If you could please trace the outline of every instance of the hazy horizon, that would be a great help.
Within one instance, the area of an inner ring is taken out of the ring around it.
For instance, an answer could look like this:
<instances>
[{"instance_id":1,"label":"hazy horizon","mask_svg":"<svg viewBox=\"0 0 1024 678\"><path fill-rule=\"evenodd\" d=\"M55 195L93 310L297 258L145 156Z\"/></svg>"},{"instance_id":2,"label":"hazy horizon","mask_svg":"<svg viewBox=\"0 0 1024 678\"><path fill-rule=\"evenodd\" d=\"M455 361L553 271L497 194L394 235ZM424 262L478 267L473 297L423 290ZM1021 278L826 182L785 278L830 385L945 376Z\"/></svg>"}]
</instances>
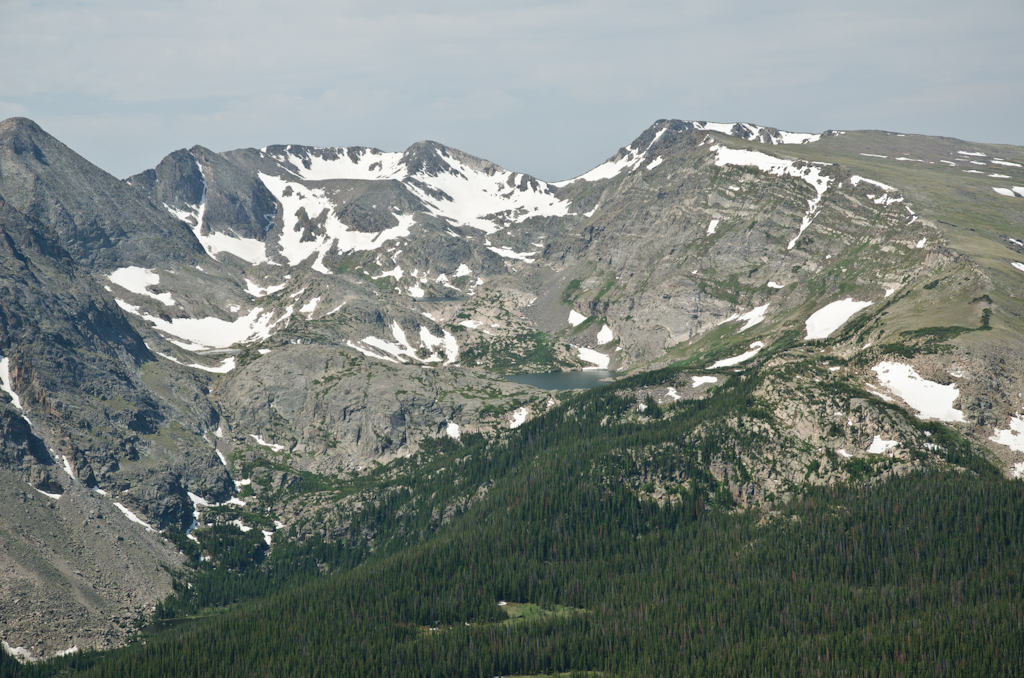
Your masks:
<instances>
[{"instance_id":1,"label":"hazy horizon","mask_svg":"<svg viewBox=\"0 0 1024 678\"><path fill-rule=\"evenodd\" d=\"M1024 5L996 0L970 6L946 1L900 3L781 2L771 7L739 0L709 6L683 3L529 2L506 6L454 1L436 3L427 10L407 1L364 7L351 3L223 2L211 8L192 0L142 6L118 0L83 5L60 0L43 5L17 0L0 9L0 62L7 66L0 87L0 118L26 116L102 168L121 178L154 166L171 151L199 144L217 151L289 143L320 146L371 146L395 152L428 138L549 181L574 177L596 166L660 118L751 123L799 132L865 129L955 137L974 142L1023 145L1024 78L1014 64L1024 63Z\"/></svg>"}]
</instances>

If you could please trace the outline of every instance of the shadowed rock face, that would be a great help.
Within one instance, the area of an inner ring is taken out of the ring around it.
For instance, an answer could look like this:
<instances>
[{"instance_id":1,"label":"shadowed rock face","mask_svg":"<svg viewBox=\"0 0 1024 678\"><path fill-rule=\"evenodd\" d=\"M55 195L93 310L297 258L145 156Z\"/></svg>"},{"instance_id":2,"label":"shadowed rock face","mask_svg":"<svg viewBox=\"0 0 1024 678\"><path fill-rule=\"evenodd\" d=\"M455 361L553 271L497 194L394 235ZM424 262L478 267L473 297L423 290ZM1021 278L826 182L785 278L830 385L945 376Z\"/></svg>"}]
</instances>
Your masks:
<instances>
[{"instance_id":1,"label":"shadowed rock face","mask_svg":"<svg viewBox=\"0 0 1024 678\"><path fill-rule=\"evenodd\" d=\"M146 458L152 446L146 441L172 422L193 422L195 414L181 411L179 404L151 390L143 375L157 366L157 360L115 303L90 274L84 272L58 244L56 234L45 225L21 214L0 200L0 352L7 361L12 391L19 394L22 407L31 414L32 427L12 403L5 406L9 431L4 443L19 450L11 460L20 462L23 478L41 489L66 487L70 479L61 469L65 462L83 484L128 488L134 479L148 475ZM181 463L170 465L176 490L154 499L162 508L154 513L158 524L187 524L191 509L180 483L191 474L187 454ZM199 473L213 495L225 495L228 481L220 464ZM214 458L205 443L207 462Z\"/></svg>"},{"instance_id":2,"label":"shadowed rock face","mask_svg":"<svg viewBox=\"0 0 1024 678\"><path fill-rule=\"evenodd\" d=\"M277 206L274 197L254 175L233 164L220 155L199 145L189 150L182 149L169 155L155 168L131 177L125 182L144 194L155 206L188 212L203 205L202 235L223 232L237 237L263 240L273 224Z\"/></svg>"},{"instance_id":3,"label":"shadowed rock face","mask_svg":"<svg viewBox=\"0 0 1024 678\"><path fill-rule=\"evenodd\" d=\"M129 261L138 264L149 261L186 260L202 252L194 238L190 237L186 228L126 185L78 155L44 131L33 122L22 118L13 118L0 122L0 196L15 209L48 225L58 234L61 245L81 264L103 268L114 268Z\"/></svg>"},{"instance_id":4,"label":"shadowed rock face","mask_svg":"<svg viewBox=\"0 0 1024 678\"><path fill-rule=\"evenodd\" d=\"M180 207L184 205L198 205L203 201L206 191L206 183L202 172L195 158L189 151L182 149L168 155L156 167L128 178L125 182L146 193L157 206L165 204L172 207Z\"/></svg>"},{"instance_id":5,"label":"shadowed rock face","mask_svg":"<svg viewBox=\"0 0 1024 678\"><path fill-rule=\"evenodd\" d=\"M148 485L137 471L141 437L164 425L171 410L142 383L141 372L154 359L141 338L90 274L83 272L58 242L58 235L46 225L19 212L0 199L0 354L5 362L11 390L18 395L18 404L5 392L0 397L0 566L5 573L0 587L0 613L5 641L13 647L24 646L42 658L70 647L109 647L122 643L132 622L170 591L170 576L159 566L178 563L176 551L156 535L134 526L103 497L87 488L101 484L112 493L117 486ZM184 522L191 506L169 492L151 502L165 510L150 512L144 498L118 497L120 501L163 524ZM183 496L180 473L165 485Z\"/></svg>"}]
</instances>

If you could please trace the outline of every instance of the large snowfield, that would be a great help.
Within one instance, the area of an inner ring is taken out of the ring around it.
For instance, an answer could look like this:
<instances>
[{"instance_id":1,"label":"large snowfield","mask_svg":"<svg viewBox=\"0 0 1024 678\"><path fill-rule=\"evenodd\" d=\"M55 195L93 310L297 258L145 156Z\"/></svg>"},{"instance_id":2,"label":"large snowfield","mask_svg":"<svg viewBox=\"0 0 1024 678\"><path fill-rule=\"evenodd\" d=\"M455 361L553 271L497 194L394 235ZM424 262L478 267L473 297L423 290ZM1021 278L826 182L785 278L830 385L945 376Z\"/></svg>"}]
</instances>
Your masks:
<instances>
[{"instance_id":1,"label":"large snowfield","mask_svg":"<svg viewBox=\"0 0 1024 678\"><path fill-rule=\"evenodd\" d=\"M833 302L813 313L805 322L806 332L805 340L825 339L845 324L849 318L859 311L871 305L871 301L856 301L851 298Z\"/></svg>"},{"instance_id":2,"label":"large snowfield","mask_svg":"<svg viewBox=\"0 0 1024 678\"><path fill-rule=\"evenodd\" d=\"M901 398L924 419L937 419L944 422L964 422L963 412L955 408L953 404L959 396L959 391L955 384L944 385L922 378L912 366L894 362L880 362L872 368L880 382L891 392Z\"/></svg>"}]
</instances>

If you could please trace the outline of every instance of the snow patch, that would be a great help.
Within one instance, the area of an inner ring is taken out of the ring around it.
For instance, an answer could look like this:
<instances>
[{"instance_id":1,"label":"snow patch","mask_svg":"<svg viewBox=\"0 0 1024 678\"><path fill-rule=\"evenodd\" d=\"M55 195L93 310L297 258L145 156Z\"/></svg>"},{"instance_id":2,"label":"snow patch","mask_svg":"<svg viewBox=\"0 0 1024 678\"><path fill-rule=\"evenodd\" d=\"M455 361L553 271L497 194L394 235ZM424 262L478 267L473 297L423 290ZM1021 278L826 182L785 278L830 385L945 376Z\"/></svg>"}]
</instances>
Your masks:
<instances>
[{"instance_id":1,"label":"snow patch","mask_svg":"<svg viewBox=\"0 0 1024 678\"><path fill-rule=\"evenodd\" d=\"M446 356L445 365L453 365L457 363L459 358L459 346L455 337L450 333L444 330L444 347Z\"/></svg>"},{"instance_id":2,"label":"snow patch","mask_svg":"<svg viewBox=\"0 0 1024 678\"><path fill-rule=\"evenodd\" d=\"M395 341L391 342L372 336L365 337L361 343L369 346L372 350L361 347L349 341L347 345L373 358L399 363L405 363L409 359L425 363L442 361L435 349L443 347L446 359L443 364L450 365L458 361L459 347L455 337L443 329L443 337L437 337L431 334L427 328L420 326L420 339L421 345L431 350L432 354L426 358L421 358L409 342L403 329L397 321L393 321L391 327L392 335Z\"/></svg>"},{"instance_id":3,"label":"snow patch","mask_svg":"<svg viewBox=\"0 0 1024 678\"><path fill-rule=\"evenodd\" d=\"M624 149L623 156L616 160L611 159L594 168L588 172L573 179L554 183L553 186L560 187L579 181L594 182L613 178L627 170L631 172L639 167L646 159L646 152L667 129L662 127L657 133L654 138L642 151L640 147L630 146ZM658 162L656 160L650 164Z\"/></svg>"},{"instance_id":4,"label":"snow patch","mask_svg":"<svg viewBox=\"0 0 1024 678\"><path fill-rule=\"evenodd\" d=\"M898 441L891 441L883 440L879 435L875 435L872 443L867 452L870 454L885 454L889 450L899 445Z\"/></svg>"},{"instance_id":5,"label":"snow patch","mask_svg":"<svg viewBox=\"0 0 1024 678\"><path fill-rule=\"evenodd\" d=\"M498 247L488 246L487 249L504 258L519 260L523 261L526 263L534 263L536 255L540 254L540 251L532 252L526 252L520 253L515 251L508 247Z\"/></svg>"},{"instance_id":6,"label":"snow patch","mask_svg":"<svg viewBox=\"0 0 1024 678\"><path fill-rule=\"evenodd\" d=\"M420 340L422 345L432 350L443 345L444 339L433 335L426 326L420 326Z\"/></svg>"},{"instance_id":7,"label":"snow patch","mask_svg":"<svg viewBox=\"0 0 1024 678\"><path fill-rule=\"evenodd\" d=\"M62 455L63 464L63 468L66 473L72 480L76 479L75 471L67 457L64 455Z\"/></svg>"},{"instance_id":8,"label":"snow patch","mask_svg":"<svg viewBox=\"0 0 1024 678\"><path fill-rule=\"evenodd\" d=\"M757 307L746 313L738 316L737 320L745 321L745 324L740 328L739 332L742 332L762 322L765 318L766 311L771 304L765 304L765 305Z\"/></svg>"},{"instance_id":9,"label":"snow patch","mask_svg":"<svg viewBox=\"0 0 1024 678\"><path fill-rule=\"evenodd\" d=\"M155 354L163 358L180 365L197 369L213 373L224 374L232 371L235 367L235 357L231 356L225 359L219 366L211 367L195 363L185 363L176 359L172 356L162 353L154 351Z\"/></svg>"},{"instance_id":10,"label":"snow patch","mask_svg":"<svg viewBox=\"0 0 1024 678\"><path fill-rule=\"evenodd\" d=\"M513 412L509 427L511 429L515 429L525 423L530 412L529 406L523 406Z\"/></svg>"},{"instance_id":11,"label":"snow patch","mask_svg":"<svg viewBox=\"0 0 1024 678\"><path fill-rule=\"evenodd\" d=\"M749 345L750 350L737 356L720 360L711 365L710 369L714 369L736 365L746 361L755 356L764 346L763 342L758 341Z\"/></svg>"},{"instance_id":12,"label":"snow patch","mask_svg":"<svg viewBox=\"0 0 1024 678\"><path fill-rule=\"evenodd\" d=\"M391 240L408 236L414 221L414 215L394 215L399 222L396 226L374 233L352 231L338 219L334 205L323 189L307 187L301 184L259 173L259 177L281 204L284 227L279 240L282 255L290 265L294 266L316 255L312 268L321 273L328 274L332 273L323 265L323 257L335 247L341 252L376 250ZM297 228L302 212L311 220L324 219L318 235L310 239L304 229Z\"/></svg>"},{"instance_id":13,"label":"snow patch","mask_svg":"<svg viewBox=\"0 0 1024 678\"><path fill-rule=\"evenodd\" d=\"M230 356L223 361L219 366L213 367L209 367L197 364L192 364L188 366L212 373L225 374L233 370L236 365L234 356Z\"/></svg>"},{"instance_id":14,"label":"snow patch","mask_svg":"<svg viewBox=\"0 0 1024 678\"><path fill-rule=\"evenodd\" d=\"M889 391L903 399L907 404L918 412L918 416L924 419L937 419L944 422L961 422L965 421L963 412L953 407L953 403L959 396L959 391L955 384L944 385L922 378L912 366L891 362L881 362L872 368L878 379Z\"/></svg>"},{"instance_id":15,"label":"snow patch","mask_svg":"<svg viewBox=\"0 0 1024 678\"><path fill-rule=\"evenodd\" d=\"M885 194L877 197L870 195L867 196L877 205L887 206L891 204L903 202L903 196Z\"/></svg>"},{"instance_id":16,"label":"snow patch","mask_svg":"<svg viewBox=\"0 0 1024 678\"><path fill-rule=\"evenodd\" d=\"M374 180L405 179L407 171L401 161L403 153L385 152L372 148L318 148L310 149L302 156L294 155L290 147L280 156L271 155L282 164L282 169L307 181L346 180Z\"/></svg>"},{"instance_id":17,"label":"snow patch","mask_svg":"<svg viewBox=\"0 0 1024 678\"><path fill-rule=\"evenodd\" d=\"M396 363L402 362L386 355L382 355L353 343L350 339L346 343L347 346L367 356L380 360Z\"/></svg>"},{"instance_id":18,"label":"snow patch","mask_svg":"<svg viewBox=\"0 0 1024 678\"><path fill-rule=\"evenodd\" d=\"M160 276L152 270L134 266L130 266L115 270L107 276L111 282L133 293L149 297L159 301L166 306L174 306L175 302L170 292L158 294L151 292L147 288L159 284Z\"/></svg>"},{"instance_id":19,"label":"snow patch","mask_svg":"<svg viewBox=\"0 0 1024 678\"><path fill-rule=\"evenodd\" d=\"M762 143L767 143L771 145L784 144L791 145L813 143L821 139L823 135L819 134L800 133L775 130L748 123L720 123L700 121L691 122L693 129L720 132L728 135Z\"/></svg>"},{"instance_id":20,"label":"snow patch","mask_svg":"<svg viewBox=\"0 0 1024 678\"><path fill-rule=\"evenodd\" d=\"M767 284L768 287L772 289L783 289L785 286L782 284L777 283L770 281Z\"/></svg>"},{"instance_id":21,"label":"snow patch","mask_svg":"<svg viewBox=\"0 0 1024 678\"><path fill-rule=\"evenodd\" d=\"M805 324L807 332L805 340L824 339L843 325L852 315L869 306L873 303L869 301L859 302L847 297L847 299L833 302L818 310L809 317Z\"/></svg>"},{"instance_id":22,"label":"snow patch","mask_svg":"<svg viewBox=\"0 0 1024 678\"><path fill-rule=\"evenodd\" d=\"M438 158L448 166L432 174L420 173L405 183L406 188L420 199L434 216L465 226L475 228L489 234L510 223L520 223L532 217L559 217L568 215L570 203L555 197L552 185L498 168L482 171L474 169L446 152L435 149Z\"/></svg>"},{"instance_id":23,"label":"snow patch","mask_svg":"<svg viewBox=\"0 0 1024 678\"><path fill-rule=\"evenodd\" d=\"M994 429L993 434L989 440L1001 445L1008 446L1012 451L1024 452L1024 419L1018 414L1011 418L1008 429ZM1014 477L1022 477L1018 470Z\"/></svg>"},{"instance_id":24,"label":"snow patch","mask_svg":"<svg viewBox=\"0 0 1024 678\"><path fill-rule=\"evenodd\" d=\"M597 334L597 341L599 346L606 344L610 342L614 339L614 334L606 323Z\"/></svg>"},{"instance_id":25,"label":"snow patch","mask_svg":"<svg viewBox=\"0 0 1024 678\"><path fill-rule=\"evenodd\" d=\"M812 143L821 139L822 135L820 134L794 133L792 132L779 131L778 135L780 140L778 143L790 145Z\"/></svg>"},{"instance_id":26,"label":"snow patch","mask_svg":"<svg viewBox=\"0 0 1024 678\"><path fill-rule=\"evenodd\" d=\"M460 436L460 426L456 423L452 422L448 422L446 428L446 433L450 438L458 440Z\"/></svg>"},{"instance_id":27,"label":"snow patch","mask_svg":"<svg viewBox=\"0 0 1024 678\"><path fill-rule=\"evenodd\" d=\"M30 650L20 646L12 648L6 641L1 641L3 649L7 654L15 658L19 661L23 663L37 660Z\"/></svg>"},{"instance_id":28,"label":"snow patch","mask_svg":"<svg viewBox=\"0 0 1024 678\"><path fill-rule=\"evenodd\" d=\"M14 405L19 411L23 411L23 409L20 398L16 392L12 389L9 369L10 363L8 357L3 357L0 361L0 389L10 397Z\"/></svg>"},{"instance_id":29,"label":"snow patch","mask_svg":"<svg viewBox=\"0 0 1024 678\"><path fill-rule=\"evenodd\" d=\"M216 259L216 255L223 253L231 254L251 264L256 265L263 263L272 263L266 255L265 243L256 239L235 237L222 232L217 232L206 235L196 234L197 238L211 257Z\"/></svg>"},{"instance_id":30,"label":"snow patch","mask_svg":"<svg viewBox=\"0 0 1024 678\"><path fill-rule=\"evenodd\" d=\"M713 235L716 231L717 227L720 222L720 219L712 219L707 228L707 235Z\"/></svg>"},{"instance_id":31,"label":"snow patch","mask_svg":"<svg viewBox=\"0 0 1024 678\"><path fill-rule=\"evenodd\" d=\"M695 388L699 387L705 384L713 384L718 382L718 377L716 376L704 375L692 376L692 387Z\"/></svg>"},{"instance_id":32,"label":"snow patch","mask_svg":"<svg viewBox=\"0 0 1024 678\"><path fill-rule=\"evenodd\" d=\"M574 310L571 310L568 319L568 323L574 327L579 325L586 321L588 317L583 315L579 313Z\"/></svg>"},{"instance_id":33,"label":"snow patch","mask_svg":"<svg viewBox=\"0 0 1024 678\"><path fill-rule=\"evenodd\" d=\"M155 531L153 527L145 521L141 519L124 505L118 502L113 502L113 505L121 511L130 521L145 527L147 532L151 532Z\"/></svg>"},{"instance_id":34,"label":"snow patch","mask_svg":"<svg viewBox=\"0 0 1024 678\"><path fill-rule=\"evenodd\" d=\"M581 347L577 347L579 358L594 365L593 367L585 367L584 370L601 369L607 369L610 361L610 357L597 351L590 349Z\"/></svg>"},{"instance_id":35,"label":"snow patch","mask_svg":"<svg viewBox=\"0 0 1024 678\"><path fill-rule=\"evenodd\" d=\"M891 192L896 192L898 189L883 183L856 175L851 177L850 181L853 186L857 186L861 182L867 183Z\"/></svg>"},{"instance_id":36,"label":"snow patch","mask_svg":"<svg viewBox=\"0 0 1024 678\"><path fill-rule=\"evenodd\" d=\"M1019 270L1024 271L1024 263L1018 262L1011 262L1011 265L1015 268Z\"/></svg>"},{"instance_id":37,"label":"snow patch","mask_svg":"<svg viewBox=\"0 0 1024 678\"><path fill-rule=\"evenodd\" d=\"M262 307L253 308L247 315L231 321L226 321L215 317L199 318L179 318L169 321L144 313L137 307L115 298L115 300L122 309L140 317L153 325L155 329L190 343L183 347L189 350L201 350L205 348L227 348L234 344L269 338L277 325L287 320L292 315L292 306L288 306L286 311L278 320L273 319L274 311L264 313Z\"/></svg>"},{"instance_id":38,"label":"snow patch","mask_svg":"<svg viewBox=\"0 0 1024 678\"><path fill-rule=\"evenodd\" d=\"M311 320L317 306L319 302L321 297L316 297L308 302L299 309L299 312L304 314L307 316L307 320Z\"/></svg>"},{"instance_id":39,"label":"snow patch","mask_svg":"<svg viewBox=\"0 0 1024 678\"><path fill-rule=\"evenodd\" d=\"M261 287L258 286L247 278L245 278L247 293L254 297L259 297L266 296L273 294L287 286L287 282L275 286Z\"/></svg>"},{"instance_id":40,"label":"snow patch","mask_svg":"<svg viewBox=\"0 0 1024 678\"><path fill-rule=\"evenodd\" d=\"M263 440L261 436L253 434L249 434L249 437L253 438L258 445L270 448L273 452L277 453L282 451L286 448L283 445L270 443Z\"/></svg>"},{"instance_id":41,"label":"snow patch","mask_svg":"<svg viewBox=\"0 0 1024 678\"><path fill-rule=\"evenodd\" d=\"M371 276L371 279L376 280L381 279L385 277L393 277L398 283L404 275L403 270L401 266L397 266L390 271L384 271L379 274L375 276Z\"/></svg>"},{"instance_id":42,"label":"snow patch","mask_svg":"<svg viewBox=\"0 0 1024 678\"><path fill-rule=\"evenodd\" d=\"M397 321L393 321L391 328L392 334L396 342L388 342L373 336L370 336L363 339L363 343L368 345L376 349L385 351L403 362L402 355L412 359L417 359L416 353L409 343L404 331Z\"/></svg>"}]
</instances>

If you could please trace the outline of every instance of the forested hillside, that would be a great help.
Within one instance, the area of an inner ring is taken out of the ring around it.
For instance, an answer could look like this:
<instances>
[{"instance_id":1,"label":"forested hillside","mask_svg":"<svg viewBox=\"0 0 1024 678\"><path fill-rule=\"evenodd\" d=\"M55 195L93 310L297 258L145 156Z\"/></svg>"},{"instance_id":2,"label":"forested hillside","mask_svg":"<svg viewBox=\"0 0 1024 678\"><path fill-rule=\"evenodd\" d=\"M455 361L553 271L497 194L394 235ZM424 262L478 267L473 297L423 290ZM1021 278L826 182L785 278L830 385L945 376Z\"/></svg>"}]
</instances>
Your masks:
<instances>
[{"instance_id":1,"label":"forested hillside","mask_svg":"<svg viewBox=\"0 0 1024 678\"><path fill-rule=\"evenodd\" d=\"M2 675L165 676L475 676L561 674L634 676L687 675L1011 676L1024 664L1024 586L1020 574L1024 545L1024 483L1004 479L957 434L939 424L924 424L953 458L879 481L884 468L869 468L846 483L809 489L772 509L736 510L724 484L708 471L708 461L723 454L710 436L702 448L679 444L694 424L757 411L753 390L760 378L755 370L720 387L708 398L667 406L644 423L621 418L636 403L616 395L621 384L585 392L502 438L447 441L397 470L365 478L384 499L355 513L349 542L292 544L277 540L265 561L260 539L223 529L218 562L181 575L179 591L161 606L162 630L151 628L125 649L23 665L6 658ZM686 469L685 479L659 501L645 493L638 464L656 467L661 460L628 452L658 447L669 442L674 464ZM466 492L479 497L444 519L437 513ZM654 383L672 376L667 370L634 378ZM457 465L459 482L444 471ZM416 496L415 510L401 501Z\"/></svg>"}]
</instances>

